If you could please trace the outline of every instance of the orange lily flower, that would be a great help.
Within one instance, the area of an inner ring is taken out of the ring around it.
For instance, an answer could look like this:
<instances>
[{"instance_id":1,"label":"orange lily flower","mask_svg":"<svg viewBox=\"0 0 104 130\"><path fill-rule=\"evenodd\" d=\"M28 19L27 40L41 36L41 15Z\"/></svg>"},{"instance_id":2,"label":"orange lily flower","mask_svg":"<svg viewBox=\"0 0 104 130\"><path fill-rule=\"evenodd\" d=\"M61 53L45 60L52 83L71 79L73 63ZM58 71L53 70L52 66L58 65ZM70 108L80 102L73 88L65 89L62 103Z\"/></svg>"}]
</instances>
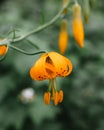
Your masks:
<instances>
[{"instance_id":1,"label":"orange lily flower","mask_svg":"<svg viewBox=\"0 0 104 130\"><path fill-rule=\"evenodd\" d=\"M72 21L73 31L74 37L78 45L82 48L84 45L84 30L81 16L81 8L79 4L77 2L73 7L73 23Z\"/></svg>"},{"instance_id":2,"label":"orange lily flower","mask_svg":"<svg viewBox=\"0 0 104 130\"><path fill-rule=\"evenodd\" d=\"M7 46L6 45L2 45L1 47L0 45L0 56L2 56L6 54L7 50ZM0 41L2 40L1 38Z\"/></svg>"},{"instance_id":3,"label":"orange lily flower","mask_svg":"<svg viewBox=\"0 0 104 130\"><path fill-rule=\"evenodd\" d=\"M42 56L38 59L34 65L30 70L30 75L32 79L40 81L42 80L49 79L49 87L47 92L45 92L44 96L44 100L45 104L49 105L50 104L50 100L53 100L54 104L54 105L58 105L57 104L62 102L63 98L63 92L61 89L58 93L56 87L56 82L55 78L58 77L64 77L69 75L72 71L72 64L70 60L63 56L55 52L50 52L48 53L42 54Z\"/></svg>"},{"instance_id":4,"label":"orange lily flower","mask_svg":"<svg viewBox=\"0 0 104 130\"><path fill-rule=\"evenodd\" d=\"M6 54L7 50L7 46L3 45L4 46L0 46L0 56L2 56Z\"/></svg>"}]
</instances>

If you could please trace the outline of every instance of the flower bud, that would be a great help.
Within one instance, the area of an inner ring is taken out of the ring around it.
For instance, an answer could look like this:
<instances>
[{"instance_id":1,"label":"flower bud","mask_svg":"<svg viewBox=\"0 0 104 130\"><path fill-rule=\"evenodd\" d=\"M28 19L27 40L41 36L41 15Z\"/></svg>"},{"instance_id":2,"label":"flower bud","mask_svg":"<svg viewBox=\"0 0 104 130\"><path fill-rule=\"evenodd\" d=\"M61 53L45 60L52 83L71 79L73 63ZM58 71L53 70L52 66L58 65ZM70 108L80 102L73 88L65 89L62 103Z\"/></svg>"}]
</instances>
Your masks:
<instances>
[{"instance_id":1,"label":"flower bud","mask_svg":"<svg viewBox=\"0 0 104 130\"><path fill-rule=\"evenodd\" d=\"M81 8L79 4L77 2L73 7L73 18L72 22L73 32L74 37L76 41L80 48L81 46L81 49L84 45L84 29L81 16Z\"/></svg>"},{"instance_id":2,"label":"flower bud","mask_svg":"<svg viewBox=\"0 0 104 130\"><path fill-rule=\"evenodd\" d=\"M64 53L66 50L68 42L68 35L67 24L67 20L63 20L61 25L61 29L59 35L59 49L61 54L65 54Z\"/></svg>"}]
</instances>

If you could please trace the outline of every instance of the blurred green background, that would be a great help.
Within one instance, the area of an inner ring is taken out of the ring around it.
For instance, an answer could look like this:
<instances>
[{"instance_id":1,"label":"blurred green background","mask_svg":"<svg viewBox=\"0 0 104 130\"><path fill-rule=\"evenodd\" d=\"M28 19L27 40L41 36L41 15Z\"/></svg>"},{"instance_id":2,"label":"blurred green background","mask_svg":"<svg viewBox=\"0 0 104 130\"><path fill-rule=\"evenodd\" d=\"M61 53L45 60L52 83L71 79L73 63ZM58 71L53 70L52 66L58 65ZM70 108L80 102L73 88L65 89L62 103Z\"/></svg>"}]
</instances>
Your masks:
<instances>
[{"instance_id":1,"label":"blurred green background","mask_svg":"<svg viewBox=\"0 0 104 130\"><path fill-rule=\"evenodd\" d=\"M69 22L68 28L69 34L69 40L68 47L65 54L73 63L73 71L71 75L65 78L57 78L57 90L62 89L64 92L64 101L60 104L58 106L54 106L52 103L48 106L45 105L43 101L43 94L47 89L48 85L48 81L44 81L38 82L31 79L29 75L29 70L39 56L27 56L16 51L11 49L9 49L6 59L0 63L0 130L104 130L104 11L104 0L89 0L91 9L89 23L84 25L85 29L85 45L83 49L80 49L76 43L73 37L72 28L72 15L70 11L66 16ZM58 0L0 0L0 37L6 37L8 32L14 28L18 30L16 32L16 36L22 35L36 27L45 23L53 18L61 8L62 1ZM58 20L54 25L48 28L37 34L31 36L27 39L39 46L40 50L54 51L59 52L58 47L58 38L60 27L61 20ZM33 88L35 93L33 102L25 103L20 100L19 96L24 89L29 88ZM16 43L14 45L30 52L38 51L30 45L26 40ZM83 3L83 0L79 0L79 2ZM12 35L9 36L12 37Z\"/></svg>"}]
</instances>

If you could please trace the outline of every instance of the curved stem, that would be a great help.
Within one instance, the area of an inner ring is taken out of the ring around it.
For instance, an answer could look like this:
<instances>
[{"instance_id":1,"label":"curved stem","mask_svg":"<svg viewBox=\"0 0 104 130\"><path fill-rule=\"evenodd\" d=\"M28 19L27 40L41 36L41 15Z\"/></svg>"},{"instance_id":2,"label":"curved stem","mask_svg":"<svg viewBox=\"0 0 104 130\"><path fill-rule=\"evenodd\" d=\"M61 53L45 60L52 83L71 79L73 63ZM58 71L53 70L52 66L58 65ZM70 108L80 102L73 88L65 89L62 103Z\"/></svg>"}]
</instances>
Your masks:
<instances>
[{"instance_id":1,"label":"curved stem","mask_svg":"<svg viewBox=\"0 0 104 130\"><path fill-rule=\"evenodd\" d=\"M15 50L23 54L28 55L35 55L43 53L46 53L46 51L33 52L32 53L28 52L25 51L16 47L12 45L9 45L10 48Z\"/></svg>"},{"instance_id":2,"label":"curved stem","mask_svg":"<svg viewBox=\"0 0 104 130\"><path fill-rule=\"evenodd\" d=\"M26 39L26 41L32 45L34 47L39 50L40 49L37 45L30 41L31 40Z\"/></svg>"},{"instance_id":3,"label":"curved stem","mask_svg":"<svg viewBox=\"0 0 104 130\"><path fill-rule=\"evenodd\" d=\"M52 85L52 80L50 78L49 83L48 91L51 91L52 87L51 89Z\"/></svg>"},{"instance_id":4,"label":"curved stem","mask_svg":"<svg viewBox=\"0 0 104 130\"><path fill-rule=\"evenodd\" d=\"M38 28L31 31L26 34L21 36L21 37L15 39L11 39L10 43L11 42L18 42L28 37L33 34L37 33L43 30L44 29L45 29L53 24L60 18L62 13L64 9L68 7L69 3L69 1L66 6L62 7L58 14L50 21L43 25L39 27Z\"/></svg>"},{"instance_id":5,"label":"curved stem","mask_svg":"<svg viewBox=\"0 0 104 130\"><path fill-rule=\"evenodd\" d=\"M65 8L67 8L70 2L68 2L65 6L61 8L61 9L58 13L53 19L46 23L47 24L42 25L36 29L33 30L29 32L28 33L21 36L17 38L11 39L3 39L1 42L0 40L0 45L5 45L5 44L18 42L28 37L33 34L37 33L47 28L53 24L60 18L61 18L61 16Z\"/></svg>"}]
</instances>

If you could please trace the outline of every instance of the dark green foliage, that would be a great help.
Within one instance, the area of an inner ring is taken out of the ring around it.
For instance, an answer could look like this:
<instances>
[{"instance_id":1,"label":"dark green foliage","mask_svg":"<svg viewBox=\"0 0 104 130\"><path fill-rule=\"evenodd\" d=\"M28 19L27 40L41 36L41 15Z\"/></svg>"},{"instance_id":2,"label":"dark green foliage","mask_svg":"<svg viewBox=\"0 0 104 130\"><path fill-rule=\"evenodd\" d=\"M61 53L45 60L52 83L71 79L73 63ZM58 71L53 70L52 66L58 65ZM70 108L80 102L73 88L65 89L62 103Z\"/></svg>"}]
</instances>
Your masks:
<instances>
[{"instance_id":1,"label":"dark green foliage","mask_svg":"<svg viewBox=\"0 0 104 130\"><path fill-rule=\"evenodd\" d=\"M104 22L103 9L104 1L103 0L99 1L96 1L96 6L91 10L90 19L88 25L85 25L85 46L82 50L78 47L73 37L72 31L71 22L72 17L70 11L68 16L69 22L69 42L67 50L65 54L72 61L73 65L73 71L71 75L65 78L57 78L57 88L61 88L64 92L64 101L56 107L52 104L50 106L46 106L43 101L43 93L47 90L48 82L46 81L37 82L32 80L29 75L29 71L31 67L39 56L27 56L23 54L16 52L15 50L9 49L6 59L0 63L0 130L104 130L104 42ZM3 1L0 1L0 37L6 37L7 33L13 28L20 30L15 32L17 36L24 34L30 30L52 19L61 7L61 1L55 0L7 0ZM27 39L39 46L40 50L55 51L59 52L58 47L58 37L60 26L60 19L57 23L50 28L48 28L37 34L31 36ZM33 102L26 104L22 103L19 98L19 95L23 89L28 87L32 87L35 92L35 98ZM38 50L32 46L26 41L22 41L18 43L13 43L17 46L29 52L34 52ZM12 38L12 35L8 36Z\"/></svg>"}]
</instances>

